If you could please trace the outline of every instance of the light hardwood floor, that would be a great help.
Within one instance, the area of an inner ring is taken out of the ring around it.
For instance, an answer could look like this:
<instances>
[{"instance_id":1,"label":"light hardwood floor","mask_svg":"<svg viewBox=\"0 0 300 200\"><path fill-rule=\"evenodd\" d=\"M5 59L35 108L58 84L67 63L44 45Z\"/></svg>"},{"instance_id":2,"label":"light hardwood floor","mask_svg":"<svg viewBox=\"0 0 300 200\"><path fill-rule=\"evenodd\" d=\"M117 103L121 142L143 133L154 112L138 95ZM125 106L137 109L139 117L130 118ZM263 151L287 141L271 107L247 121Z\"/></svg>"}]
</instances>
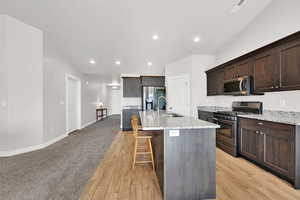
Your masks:
<instances>
[{"instance_id":1,"label":"light hardwood floor","mask_svg":"<svg viewBox=\"0 0 300 200\"><path fill-rule=\"evenodd\" d=\"M90 180L81 196L80 200L162 200L162 198L157 179L150 166L138 167L132 170L132 161L134 137L128 133L119 133L111 146L107 152L104 159L101 162L94 175ZM294 190L290 184L282 180L247 161L241 158L235 158L218 149L217 150L217 200L300 200L300 190Z\"/></svg>"}]
</instances>

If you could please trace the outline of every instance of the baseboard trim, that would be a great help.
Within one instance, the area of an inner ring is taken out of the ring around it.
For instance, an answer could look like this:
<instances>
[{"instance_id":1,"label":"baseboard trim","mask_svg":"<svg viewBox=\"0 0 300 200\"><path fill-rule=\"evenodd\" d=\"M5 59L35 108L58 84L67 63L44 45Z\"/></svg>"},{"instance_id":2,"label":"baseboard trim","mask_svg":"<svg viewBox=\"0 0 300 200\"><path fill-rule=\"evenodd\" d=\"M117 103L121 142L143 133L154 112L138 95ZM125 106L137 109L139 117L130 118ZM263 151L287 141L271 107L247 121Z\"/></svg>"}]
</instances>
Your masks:
<instances>
[{"instance_id":1,"label":"baseboard trim","mask_svg":"<svg viewBox=\"0 0 300 200\"><path fill-rule=\"evenodd\" d=\"M30 147L23 148L10 151L0 151L0 157L9 157L13 156L30 152L42 149L47 147L63 139L68 136L68 134L64 134L62 135L57 137L53 139L48 141L48 142L42 144L30 146Z\"/></svg>"},{"instance_id":2,"label":"baseboard trim","mask_svg":"<svg viewBox=\"0 0 300 200\"><path fill-rule=\"evenodd\" d=\"M85 128L95 123L96 121L97 120L92 120L94 121L91 121L83 125L82 125L81 129Z\"/></svg>"}]
</instances>

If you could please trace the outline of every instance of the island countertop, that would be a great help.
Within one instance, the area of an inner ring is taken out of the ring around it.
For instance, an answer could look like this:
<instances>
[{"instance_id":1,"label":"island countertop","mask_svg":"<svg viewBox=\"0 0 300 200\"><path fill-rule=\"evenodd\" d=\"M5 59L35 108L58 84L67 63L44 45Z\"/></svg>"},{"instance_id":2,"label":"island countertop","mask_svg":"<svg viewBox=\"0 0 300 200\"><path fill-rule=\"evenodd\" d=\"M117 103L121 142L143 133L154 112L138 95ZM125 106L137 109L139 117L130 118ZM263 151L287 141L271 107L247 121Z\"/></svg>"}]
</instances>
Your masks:
<instances>
[{"instance_id":1,"label":"island countertop","mask_svg":"<svg viewBox=\"0 0 300 200\"><path fill-rule=\"evenodd\" d=\"M160 110L159 115L157 111L140 111L139 113L143 130L154 130L175 129L205 129L212 128L210 129L220 128L220 126L219 125L208 122L201 120L196 119L192 117L183 116L181 117L174 117L168 116L168 115L165 111L161 111Z\"/></svg>"}]
</instances>

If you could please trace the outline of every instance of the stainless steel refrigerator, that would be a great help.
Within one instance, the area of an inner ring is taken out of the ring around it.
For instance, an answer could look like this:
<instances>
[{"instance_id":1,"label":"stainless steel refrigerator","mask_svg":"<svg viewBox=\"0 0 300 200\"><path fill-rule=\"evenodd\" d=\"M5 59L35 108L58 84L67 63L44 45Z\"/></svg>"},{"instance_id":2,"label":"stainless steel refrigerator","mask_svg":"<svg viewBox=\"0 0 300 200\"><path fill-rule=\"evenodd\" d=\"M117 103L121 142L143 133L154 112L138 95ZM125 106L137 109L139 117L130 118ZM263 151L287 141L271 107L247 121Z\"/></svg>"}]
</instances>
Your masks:
<instances>
[{"instance_id":1,"label":"stainless steel refrigerator","mask_svg":"<svg viewBox=\"0 0 300 200\"><path fill-rule=\"evenodd\" d=\"M144 86L142 89L142 107L144 111L150 111L157 110L158 108L158 102L159 100L159 104L160 110L166 110L166 102L164 98L159 98L162 96L166 97L166 89L163 87L152 87Z\"/></svg>"}]
</instances>

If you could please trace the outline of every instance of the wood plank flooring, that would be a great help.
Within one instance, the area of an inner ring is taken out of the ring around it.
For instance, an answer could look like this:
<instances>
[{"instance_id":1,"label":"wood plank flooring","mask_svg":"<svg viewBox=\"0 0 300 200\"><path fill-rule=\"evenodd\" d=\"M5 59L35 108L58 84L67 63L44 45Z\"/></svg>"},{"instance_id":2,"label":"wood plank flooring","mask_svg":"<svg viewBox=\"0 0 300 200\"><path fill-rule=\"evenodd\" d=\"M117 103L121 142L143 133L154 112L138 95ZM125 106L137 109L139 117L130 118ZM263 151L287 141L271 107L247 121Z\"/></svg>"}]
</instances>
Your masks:
<instances>
[{"instance_id":1,"label":"wood plank flooring","mask_svg":"<svg viewBox=\"0 0 300 200\"><path fill-rule=\"evenodd\" d=\"M162 200L162 198L157 179L150 166L142 166L131 169L133 150L133 146L134 138L129 132L120 132L117 136L113 143L107 152L105 157L101 162L95 173L86 186L84 191L81 196L80 200ZM235 158L218 149L217 150L217 200L300 200L300 190L296 190L288 183L282 180L249 162L241 158Z\"/></svg>"}]
</instances>

